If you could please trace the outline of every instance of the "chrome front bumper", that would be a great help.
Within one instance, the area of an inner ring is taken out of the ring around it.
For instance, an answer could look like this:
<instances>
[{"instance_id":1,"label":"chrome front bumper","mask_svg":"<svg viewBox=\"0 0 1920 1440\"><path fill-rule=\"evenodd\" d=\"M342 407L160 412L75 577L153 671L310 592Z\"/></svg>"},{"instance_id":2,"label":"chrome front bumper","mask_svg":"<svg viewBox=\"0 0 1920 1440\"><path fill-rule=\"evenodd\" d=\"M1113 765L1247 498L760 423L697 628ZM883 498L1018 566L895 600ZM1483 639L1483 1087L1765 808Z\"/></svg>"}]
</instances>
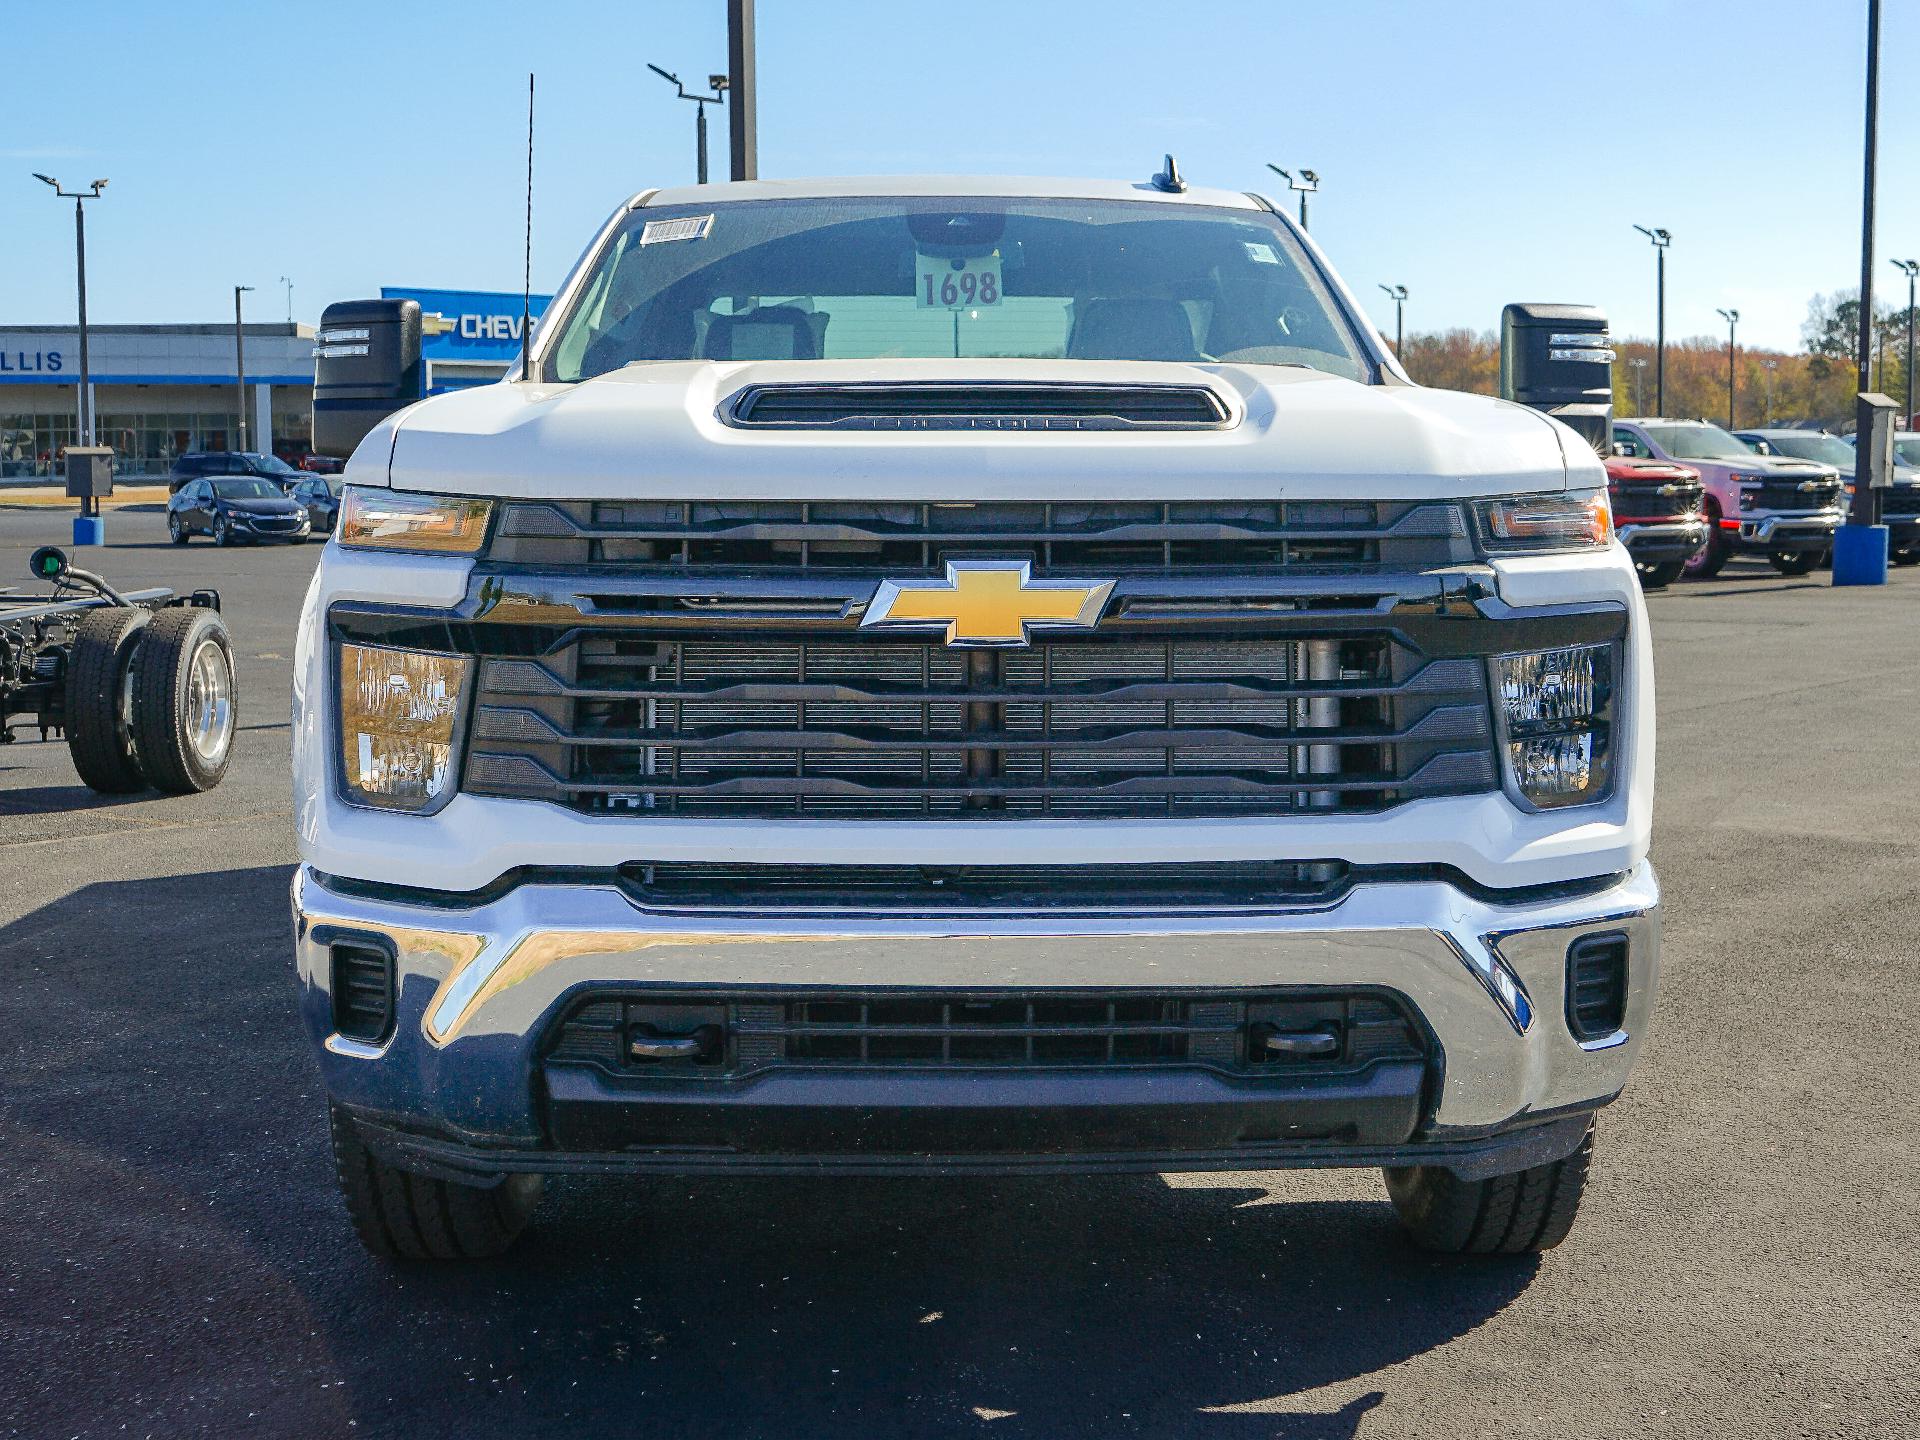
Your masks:
<instances>
[{"instance_id":1,"label":"chrome front bumper","mask_svg":"<svg viewBox=\"0 0 1920 1440\"><path fill-rule=\"evenodd\" d=\"M1538 1117L1602 1105L1622 1089L1650 1021L1659 957L1659 887L1647 863L1600 892L1498 905L1441 881L1363 884L1324 909L1252 916L833 918L646 913L613 886L526 883L472 908L455 909L339 894L303 865L292 885L302 1015L319 1047L325 1082L334 1100L385 1123L470 1144L526 1148L547 1144L537 1079L547 1028L578 995L604 987L976 989L1374 987L1404 996L1431 1033L1438 1059L1420 1139L1441 1142L1491 1135ZM1624 932L1631 945L1625 1025L1600 1041L1576 1041L1565 1018L1566 954L1572 940L1598 932ZM390 947L396 959L396 1025L378 1046L334 1033L329 945L358 937Z\"/></svg>"},{"instance_id":2,"label":"chrome front bumper","mask_svg":"<svg viewBox=\"0 0 1920 1440\"><path fill-rule=\"evenodd\" d=\"M1818 544L1830 544L1841 520L1836 512L1789 513L1766 515L1757 519L1741 518L1738 533L1741 543L1759 547L1780 548Z\"/></svg>"}]
</instances>

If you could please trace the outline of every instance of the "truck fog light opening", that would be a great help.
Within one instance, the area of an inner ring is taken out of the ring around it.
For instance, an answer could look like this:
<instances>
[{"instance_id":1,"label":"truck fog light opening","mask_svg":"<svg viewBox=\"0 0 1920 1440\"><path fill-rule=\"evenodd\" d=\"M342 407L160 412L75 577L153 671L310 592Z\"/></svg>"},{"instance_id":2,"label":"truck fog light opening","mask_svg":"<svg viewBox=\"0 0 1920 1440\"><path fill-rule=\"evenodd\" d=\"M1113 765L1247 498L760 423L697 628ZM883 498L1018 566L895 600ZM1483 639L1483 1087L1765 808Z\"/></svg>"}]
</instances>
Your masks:
<instances>
[{"instance_id":1,"label":"truck fog light opening","mask_svg":"<svg viewBox=\"0 0 1920 1440\"><path fill-rule=\"evenodd\" d=\"M1522 799L1539 808L1551 808L1597 801L1608 792L1611 770L1611 727L1614 662L1613 646L1566 647L1497 657L1494 662L1508 772Z\"/></svg>"},{"instance_id":2,"label":"truck fog light opening","mask_svg":"<svg viewBox=\"0 0 1920 1440\"><path fill-rule=\"evenodd\" d=\"M369 807L414 811L433 809L449 798L457 772L456 730L470 662L462 656L343 643L339 650L340 716L344 784L349 801Z\"/></svg>"}]
</instances>

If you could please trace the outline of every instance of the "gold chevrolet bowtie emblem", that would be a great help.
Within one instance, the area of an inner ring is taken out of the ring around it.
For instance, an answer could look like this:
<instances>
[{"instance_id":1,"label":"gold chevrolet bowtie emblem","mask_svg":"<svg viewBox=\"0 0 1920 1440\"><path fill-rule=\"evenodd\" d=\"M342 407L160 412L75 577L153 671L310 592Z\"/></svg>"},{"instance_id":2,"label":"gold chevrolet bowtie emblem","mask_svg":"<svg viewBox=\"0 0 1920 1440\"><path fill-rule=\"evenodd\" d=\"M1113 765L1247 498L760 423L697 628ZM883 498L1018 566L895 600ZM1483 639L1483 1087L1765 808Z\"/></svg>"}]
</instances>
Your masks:
<instances>
[{"instance_id":1,"label":"gold chevrolet bowtie emblem","mask_svg":"<svg viewBox=\"0 0 1920 1440\"><path fill-rule=\"evenodd\" d=\"M430 337L454 331L457 327L457 320L447 318L438 312L424 312L422 316L422 334Z\"/></svg>"},{"instance_id":2,"label":"gold chevrolet bowtie emblem","mask_svg":"<svg viewBox=\"0 0 1920 1440\"><path fill-rule=\"evenodd\" d=\"M943 630L949 648L1016 647L1030 644L1032 630L1051 628L1091 628L1096 625L1113 588L1113 581L1087 582L1031 579L1029 562L1019 561L948 561L945 581L907 582L883 580L862 619L862 628Z\"/></svg>"}]
</instances>

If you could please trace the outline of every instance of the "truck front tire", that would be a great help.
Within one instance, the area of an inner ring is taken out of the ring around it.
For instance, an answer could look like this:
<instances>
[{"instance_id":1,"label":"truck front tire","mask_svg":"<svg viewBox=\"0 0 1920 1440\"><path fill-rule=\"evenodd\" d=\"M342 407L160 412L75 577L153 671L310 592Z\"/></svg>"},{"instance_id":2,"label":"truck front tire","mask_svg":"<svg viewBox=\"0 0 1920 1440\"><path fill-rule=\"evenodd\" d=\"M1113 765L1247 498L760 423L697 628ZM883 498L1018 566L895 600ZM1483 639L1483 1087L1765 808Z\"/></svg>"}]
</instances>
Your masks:
<instances>
[{"instance_id":1,"label":"truck front tire","mask_svg":"<svg viewBox=\"0 0 1920 1440\"><path fill-rule=\"evenodd\" d=\"M352 1118L337 1106L330 1105L330 1126L338 1181L352 1225L365 1248L376 1257L411 1261L484 1259L501 1255L511 1247L530 1220L543 1189L540 1175L513 1175L490 1187L471 1186L423 1176L395 1167L378 1158L363 1141Z\"/></svg>"},{"instance_id":2,"label":"truck front tire","mask_svg":"<svg viewBox=\"0 0 1920 1440\"><path fill-rule=\"evenodd\" d=\"M1450 1254L1517 1254L1542 1251L1561 1243L1572 1226L1585 1185L1593 1143L1593 1130L1590 1125L1577 1151L1558 1161L1478 1181L1464 1181L1446 1168L1429 1166L1386 1169L1386 1188L1400 1218L1421 1248Z\"/></svg>"}]
</instances>

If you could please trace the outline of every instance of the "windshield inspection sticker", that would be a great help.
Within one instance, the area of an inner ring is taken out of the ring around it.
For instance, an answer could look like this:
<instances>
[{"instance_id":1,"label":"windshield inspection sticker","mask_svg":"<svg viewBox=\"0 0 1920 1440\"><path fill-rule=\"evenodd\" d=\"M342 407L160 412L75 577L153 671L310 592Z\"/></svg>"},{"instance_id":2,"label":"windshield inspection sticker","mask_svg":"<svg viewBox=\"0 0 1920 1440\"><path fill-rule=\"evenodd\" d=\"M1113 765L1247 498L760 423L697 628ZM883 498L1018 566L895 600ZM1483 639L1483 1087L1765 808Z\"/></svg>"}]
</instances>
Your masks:
<instances>
[{"instance_id":1,"label":"windshield inspection sticker","mask_svg":"<svg viewBox=\"0 0 1920 1440\"><path fill-rule=\"evenodd\" d=\"M1280 264L1279 258L1271 245L1259 242L1243 242L1244 250L1251 261L1267 264Z\"/></svg>"},{"instance_id":2,"label":"windshield inspection sticker","mask_svg":"<svg viewBox=\"0 0 1920 1440\"><path fill-rule=\"evenodd\" d=\"M998 305L1002 297L1002 264L1000 254L996 251L984 256L948 257L916 252L916 307L956 310Z\"/></svg>"},{"instance_id":3,"label":"windshield inspection sticker","mask_svg":"<svg viewBox=\"0 0 1920 1440\"><path fill-rule=\"evenodd\" d=\"M644 224L640 241L640 245L705 238L711 229L714 218L713 214L672 219L650 220Z\"/></svg>"}]
</instances>

